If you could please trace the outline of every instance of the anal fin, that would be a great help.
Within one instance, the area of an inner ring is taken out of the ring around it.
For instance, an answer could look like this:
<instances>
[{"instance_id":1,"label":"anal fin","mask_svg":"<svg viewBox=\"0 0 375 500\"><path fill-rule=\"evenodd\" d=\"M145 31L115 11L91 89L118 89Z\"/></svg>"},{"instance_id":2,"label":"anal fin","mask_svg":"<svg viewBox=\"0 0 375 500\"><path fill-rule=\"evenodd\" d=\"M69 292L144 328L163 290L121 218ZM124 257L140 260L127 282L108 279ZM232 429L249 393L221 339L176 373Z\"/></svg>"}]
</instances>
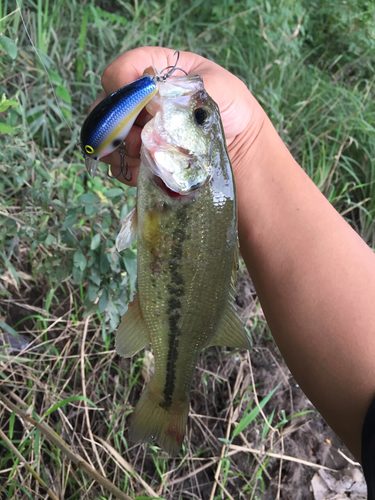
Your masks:
<instances>
[{"instance_id":1,"label":"anal fin","mask_svg":"<svg viewBox=\"0 0 375 500\"><path fill-rule=\"evenodd\" d=\"M216 331L205 347L214 346L223 346L250 350L251 346L250 340L245 330L244 324L237 314L234 305L228 300L222 316Z\"/></svg>"},{"instance_id":2,"label":"anal fin","mask_svg":"<svg viewBox=\"0 0 375 500\"><path fill-rule=\"evenodd\" d=\"M135 294L134 299L129 305L127 311L122 317L121 321L116 333L115 343L116 345L116 350L118 354L124 357L130 357L134 355L149 344L151 342L151 338L140 308L140 304L138 294Z\"/></svg>"}]
</instances>

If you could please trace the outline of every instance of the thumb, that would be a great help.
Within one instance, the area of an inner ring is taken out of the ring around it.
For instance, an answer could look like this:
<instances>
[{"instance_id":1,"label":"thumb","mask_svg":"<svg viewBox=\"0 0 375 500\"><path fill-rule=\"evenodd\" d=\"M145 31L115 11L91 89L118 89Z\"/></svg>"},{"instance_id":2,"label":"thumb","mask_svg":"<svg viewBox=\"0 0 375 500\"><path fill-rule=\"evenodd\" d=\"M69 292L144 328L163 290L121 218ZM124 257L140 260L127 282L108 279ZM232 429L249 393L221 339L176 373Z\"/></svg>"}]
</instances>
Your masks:
<instances>
[{"instance_id":1,"label":"thumb","mask_svg":"<svg viewBox=\"0 0 375 500\"><path fill-rule=\"evenodd\" d=\"M136 80L142 76L146 68L153 66L160 71L169 65L172 65L175 60L174 54L175 50L159 47L144 47L134 49L123 54L113 61L105 70L103 74L101 83L106 94L110 94L119 88Z\"/></svg>"}]
</instances>

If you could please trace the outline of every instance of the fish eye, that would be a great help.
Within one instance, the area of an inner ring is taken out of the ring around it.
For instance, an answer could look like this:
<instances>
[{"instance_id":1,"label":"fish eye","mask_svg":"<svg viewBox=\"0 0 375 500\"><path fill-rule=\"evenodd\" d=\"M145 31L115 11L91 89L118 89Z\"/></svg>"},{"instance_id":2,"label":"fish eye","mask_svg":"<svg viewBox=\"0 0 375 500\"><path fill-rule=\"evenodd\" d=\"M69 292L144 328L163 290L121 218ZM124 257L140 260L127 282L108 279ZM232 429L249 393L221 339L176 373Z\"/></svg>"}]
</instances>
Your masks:
<instances>
[{"instance_id":1,"label":"fish eye","mask_svg":"<svg viewBox=\"0 0 375 500\"><path fill-rule=\"evenodd\" d=\"M208 113L207 113L206 109L202 108L198 108L194 110L194 116L196 121L198 125L203 125L208 117Z\"/></svg>"},{"instance_id":2,"label":"fish eye","mask_svg":"<svg viewBox=\"0 0 375 500\"><path fill-rule=\"evenodd\" d=\"M85 148L86 153L90 154L94 153L94 149L89 145L86 145Z\"/></svg>"}]
</instances>

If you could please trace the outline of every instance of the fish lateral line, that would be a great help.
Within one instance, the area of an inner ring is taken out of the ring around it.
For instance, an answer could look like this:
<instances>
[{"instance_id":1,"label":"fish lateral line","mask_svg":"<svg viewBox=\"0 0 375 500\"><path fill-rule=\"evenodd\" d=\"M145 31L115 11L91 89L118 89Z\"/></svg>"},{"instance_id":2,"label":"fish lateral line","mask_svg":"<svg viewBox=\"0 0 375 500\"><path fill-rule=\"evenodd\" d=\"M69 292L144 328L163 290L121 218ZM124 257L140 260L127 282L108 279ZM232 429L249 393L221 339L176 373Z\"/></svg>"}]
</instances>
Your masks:
<instances>
[{"instance_id":1,"label":"fish lateral line","mask_svg":"<svg viewBox=\"0 0 375 500\"><path fill-rule=\"evenodd\" d=\"M163 392L165 400L162 407L168 410L171 405L173 396L175 389L176 369L176 365L179 355L178 349L182 332L180 324L181 316L180 311L182 307L182 303L181 299L185 293L183 286L183 278L181 274L181 269L180 262L183 255L183 250L182 245L187 237L184 227L187 219L186 211L183 206L178 212L178 218L182 226L175 229L172 236L173 240L171 251L171 262L175 264L169 266L170 276L169 283L167 287L169 297L166 304L167 308L166 313L168 317L169 330L168 337L168 347L166 371L165 383ZM172 284L177 281L181 283L179 289L179 297L174 294L175 289Z\"/></svg>"}]
</instances>

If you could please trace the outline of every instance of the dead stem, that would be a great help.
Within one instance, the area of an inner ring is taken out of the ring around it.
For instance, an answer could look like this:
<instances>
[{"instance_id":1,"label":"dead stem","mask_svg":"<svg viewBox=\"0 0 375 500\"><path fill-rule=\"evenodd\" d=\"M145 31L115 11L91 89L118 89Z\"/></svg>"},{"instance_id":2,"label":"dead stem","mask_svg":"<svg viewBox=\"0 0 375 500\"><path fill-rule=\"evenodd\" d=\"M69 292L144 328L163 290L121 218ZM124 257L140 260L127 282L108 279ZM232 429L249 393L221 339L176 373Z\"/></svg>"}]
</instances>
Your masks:
<instances>
[{"instance_id":1,"label":"dead stem","mask_svg":"<svg viewBox=\"0 0 375 500\"><path fill-rule=\"evenodd\" d=\"M249 447L241 446L230 444L229 447L230 450L234 450L241 451L253 454L285 460L297 463L308 466L314 468L328 470L332 472L338 472L338 470L327 467L320 464L315 463L294 457L277 453L272 453L274 452L260 450Z\"/></svg>"},{"instance_id":2,"label":"dead stem","mask_svg":"<svg viewBox=\"0 0 375 500\"><path fill-rule=\"evenodd\" d=\"M45 422L38 422L28 414L26 410L21 410L18 406L12 403L5 395L0 393L0 399L4 404L7 407L14 411L21 418L37 428L37 429L66 455L68 459L72 461L77 467L93 479L104 488L111 492L117 499L124 500L132 500L129 496L122 492L112 483L109 480L102 476L94 469L81 457L73 452L66 442ZM14 395L11 392L10 395Z\"/></svg>"},{"instance_id":3,"label":"dead stem","mask_svg":"<svg viewBox=\"0 0 375 500\"><path fill-rule=\"evenodd\" d=\"M108 443L104 440L99 437L97 438L112 456L112 457L123 471L131 477L135 477L138 482L140 483L147 493L149 495L155 498L159 498L159 496L142 478L135 470L131 464L127 461Z\"/></svg>"},{"instance_id":4,"label":"dead stem","mask_svg":"<svg viewBox=\"0 0 375 500\"><path fill-rule=\"evenodd\" d=\"M59 499L37 473L27 462L21 454L13 444L4 433L0 428L0 436L20 461L20 462L24 464L26 468L41 486L46 489L48 494L52 500L59 500Z\"/></svg>"},{"instance_id":5,"label":"dead stem","mask_svg":"<svg viewBox=\"0 0 375 500\"><path fill-rule=\"evenodd\" d=\"M82 395L87 398L86 388L85 371L85 346L89 320L88 316L85 321L81 345L81 375ZM92 431L87 401L83 401L87 427L93 451L99 465L100 470L103 476L106 475L101 462Z\"/></svg>"}]
</instances>

